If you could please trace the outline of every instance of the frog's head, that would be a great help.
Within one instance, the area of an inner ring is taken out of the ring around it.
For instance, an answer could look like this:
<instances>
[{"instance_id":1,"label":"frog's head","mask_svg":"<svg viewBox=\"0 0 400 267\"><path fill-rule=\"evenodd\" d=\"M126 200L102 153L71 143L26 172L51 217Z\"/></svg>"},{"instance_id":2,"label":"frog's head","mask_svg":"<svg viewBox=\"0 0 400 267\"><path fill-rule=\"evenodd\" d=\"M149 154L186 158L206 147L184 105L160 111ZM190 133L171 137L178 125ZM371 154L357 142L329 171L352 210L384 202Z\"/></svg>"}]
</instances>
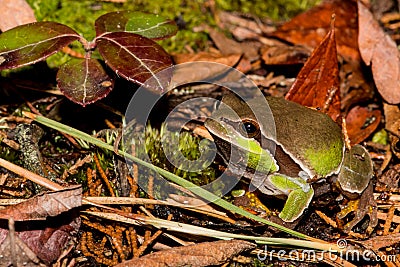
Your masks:
<instances>
[{"instance_id":1,"label":"frog's head","mask_svg":"<svg viewBox=\"0 0 400 267\"><path fill-rule=\"evenodd\" d=\"M249 172L257 170L265 175L271 172L276 172L279 168L274 158L273 153L275 149L275 143L265 137L261 132L260 126L252 109L247 103L232 93L223 96L222 101L218 105L210 118L205 121L205 125L213 137L220 154L227 163L229 162L231 167L237 170L246 171L243 175L248 177ZM274 131L274 125L272 122L272 127ZM271 118L271 113L268 114ZM268 108L266 100L265 102Z\"/></svg>"}]
</instances>

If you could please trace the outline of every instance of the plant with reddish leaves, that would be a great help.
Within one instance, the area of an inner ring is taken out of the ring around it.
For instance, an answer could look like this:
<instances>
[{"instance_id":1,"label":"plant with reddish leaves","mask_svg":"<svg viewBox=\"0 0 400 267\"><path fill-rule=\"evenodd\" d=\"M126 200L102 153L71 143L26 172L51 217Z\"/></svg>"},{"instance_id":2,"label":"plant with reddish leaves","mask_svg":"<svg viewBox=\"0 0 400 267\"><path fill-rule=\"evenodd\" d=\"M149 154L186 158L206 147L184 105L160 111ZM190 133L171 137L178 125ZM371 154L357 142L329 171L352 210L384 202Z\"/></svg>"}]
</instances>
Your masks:
<instances>
[{"instance_id":1,"label":"plant with reddish leaves","mask_svg":"<svg viewBox=\"0 0 400 267\"><path fill-rule=\"evenodd\" d=\"M165 19L156 15L129 11L107 13L95 21L96 38L89 42L68 26L54 22L37 22L19 26L0 34L0 70L15 68L32 64L45 59L76 40L82 43L86 52L84 58L74 58L62 65L58 71L57 76L58 87L67 98L83 106L87 105L107 96L114 86L114 78L109 75L99 60L92 58L92 52L97 49L107 66L111 68L118 76L141 85L147 80L154 77L156 73L167 68L172 65L171 57L163 48L154 41L170 37L176 33L177 27L174 22ZM163 90L163 83L155 78L151 90Z\"/></svg>"}]
</instances>

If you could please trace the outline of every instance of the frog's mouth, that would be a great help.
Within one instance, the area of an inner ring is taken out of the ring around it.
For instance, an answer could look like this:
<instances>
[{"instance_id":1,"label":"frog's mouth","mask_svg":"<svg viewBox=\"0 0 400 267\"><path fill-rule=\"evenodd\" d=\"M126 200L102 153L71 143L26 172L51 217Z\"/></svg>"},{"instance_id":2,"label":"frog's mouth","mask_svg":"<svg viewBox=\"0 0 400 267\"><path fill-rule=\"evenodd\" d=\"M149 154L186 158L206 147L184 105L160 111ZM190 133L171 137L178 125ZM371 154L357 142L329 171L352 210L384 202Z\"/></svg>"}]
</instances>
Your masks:
<instances>
[{"instance_id":1,"label":"frog's mouth","mask_svg":"<svg viewBox=\"0 0 400 267\"><path fill-rule=\"evenodd\" d=\"M282 174L293 177L297 177L299 173L302 169L281 147L271 140L262 136L262 134L257 135L253 138L244 137L237 128L241 127L241 121L232 121L219 118L219 120L207 119L205 124L217 146L218 153L223 159L226 165L234 166L237 170L241 169L250 175L255 173L258 165L263 165L263 162L258 162L257 158L263 153L268 153L271 157L276 159L275 164L279 168L273 171L279 170ZM249 146L249 142L253 143L256 148L257 152L252 152ZM261 175L267 175L270 171L261 171ZM224 121L223 125L218 121ZM252 157L254 161L248 159Z\"/></svg>"}]
</instances>

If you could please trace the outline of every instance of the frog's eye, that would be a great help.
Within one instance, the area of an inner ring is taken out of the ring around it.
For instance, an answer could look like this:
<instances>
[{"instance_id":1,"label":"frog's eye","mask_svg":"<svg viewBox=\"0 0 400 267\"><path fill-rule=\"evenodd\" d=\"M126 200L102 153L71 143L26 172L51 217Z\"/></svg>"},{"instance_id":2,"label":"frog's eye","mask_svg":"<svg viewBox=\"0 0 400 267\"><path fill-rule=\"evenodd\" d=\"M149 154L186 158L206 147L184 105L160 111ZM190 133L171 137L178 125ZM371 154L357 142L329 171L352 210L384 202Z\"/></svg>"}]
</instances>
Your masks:
<instances>
[{"instance_id":1,"label":"frog's eye","mask_svg":"<svg viewBox=\"0 0 400 267\"><path fill-rule=\"evenodd\" d=\"M241 134L249 138L253 138L257 137L260 133L259 125L254 121L252 120L243 120L241 126Z\"/></svg>"}]
</instances>

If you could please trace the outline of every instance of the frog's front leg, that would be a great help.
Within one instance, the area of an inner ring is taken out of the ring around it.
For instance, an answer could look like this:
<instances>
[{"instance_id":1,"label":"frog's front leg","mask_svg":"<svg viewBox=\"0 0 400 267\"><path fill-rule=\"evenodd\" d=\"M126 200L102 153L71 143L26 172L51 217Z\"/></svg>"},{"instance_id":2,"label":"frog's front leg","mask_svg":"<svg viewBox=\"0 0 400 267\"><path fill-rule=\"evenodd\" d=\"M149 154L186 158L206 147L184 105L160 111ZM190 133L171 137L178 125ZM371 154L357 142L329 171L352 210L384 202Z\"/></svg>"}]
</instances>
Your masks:
<instances>
[{"instance_id":1,"label":"frog's front leg","mask_svg":"<svg viewBox=\"0 0 400 267\"><path fill-rule=\"evenodd\" d=\"M304 210L308 207L314 195L314 191L310 185L303 179L299 177L289 177L285 175L277 173L272 173L267 178L269 184L268 186L270 191L273 187L274 194L278 195L283 194L287 195L288 197L284 206L282 210L279 215L282 220L286 222L292 222L299 218L303 214ZM259 191L264 191L261 187Z\"/></svg>"}]
</instances>

